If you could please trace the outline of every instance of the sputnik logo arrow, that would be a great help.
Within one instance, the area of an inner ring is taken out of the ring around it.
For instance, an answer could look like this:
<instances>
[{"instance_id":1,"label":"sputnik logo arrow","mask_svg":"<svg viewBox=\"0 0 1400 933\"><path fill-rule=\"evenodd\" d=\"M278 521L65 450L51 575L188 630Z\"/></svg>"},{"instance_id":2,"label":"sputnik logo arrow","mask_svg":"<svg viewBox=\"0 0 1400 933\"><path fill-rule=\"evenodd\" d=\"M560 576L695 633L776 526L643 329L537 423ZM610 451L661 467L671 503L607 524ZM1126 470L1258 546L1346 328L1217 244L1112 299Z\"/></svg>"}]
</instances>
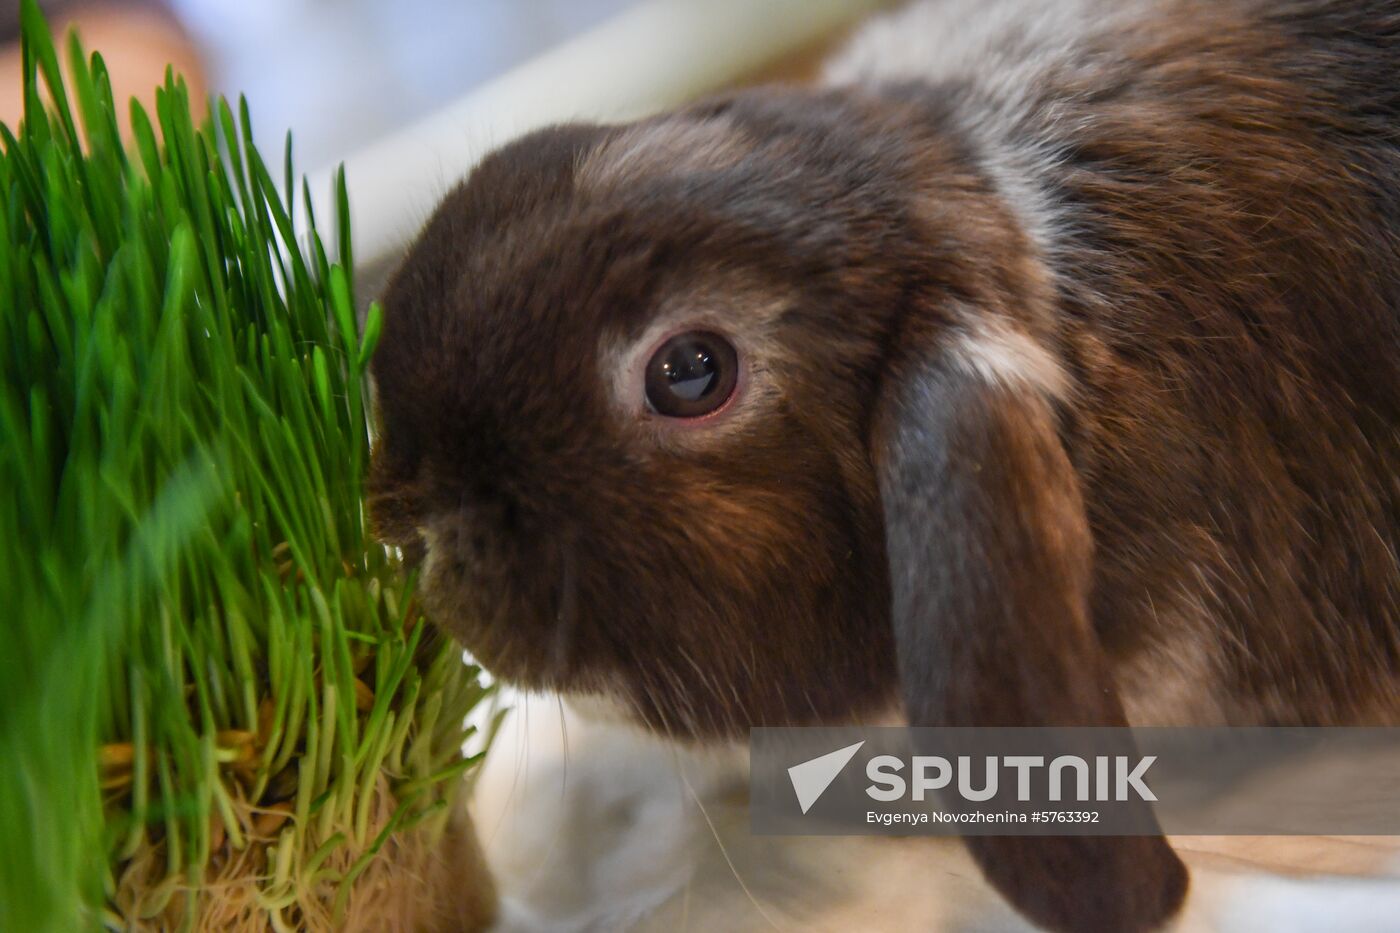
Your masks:
<instances>
[{"instance_id":1,"label":"sputnik logo arrow","mask_svg":"<svg viewBox=\"0 0 1400 933\"><path fill-rule=\"evenodd\" d=\"M864 744L864 740L791 767L787 769L802 812L805 815Z\"/></svg>"}]
</instances>

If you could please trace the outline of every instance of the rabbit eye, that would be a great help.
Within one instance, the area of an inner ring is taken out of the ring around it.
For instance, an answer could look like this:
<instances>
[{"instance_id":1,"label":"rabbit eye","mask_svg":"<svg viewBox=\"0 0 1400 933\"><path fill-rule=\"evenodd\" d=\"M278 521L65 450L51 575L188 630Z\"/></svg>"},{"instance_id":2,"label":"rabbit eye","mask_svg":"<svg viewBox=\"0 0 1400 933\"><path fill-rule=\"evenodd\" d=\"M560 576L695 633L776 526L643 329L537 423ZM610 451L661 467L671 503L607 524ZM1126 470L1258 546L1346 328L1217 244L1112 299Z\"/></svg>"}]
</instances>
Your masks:
<instances>
[{"instance_id":1,"label":"rabbit eye","mask_svg":"<svg viewBox=\"0 0 1400 933\"><path fill-rule=\"evenodd\" d=\"M653 355L647 365L645 376L646 399L651 409L660 415L677 418L696 418L712 413L723 405L733 393L738 380L738 358L735 349L726 339L712 332L697 331L680 334L666 341Z\"/></svg>"}]
</instances>

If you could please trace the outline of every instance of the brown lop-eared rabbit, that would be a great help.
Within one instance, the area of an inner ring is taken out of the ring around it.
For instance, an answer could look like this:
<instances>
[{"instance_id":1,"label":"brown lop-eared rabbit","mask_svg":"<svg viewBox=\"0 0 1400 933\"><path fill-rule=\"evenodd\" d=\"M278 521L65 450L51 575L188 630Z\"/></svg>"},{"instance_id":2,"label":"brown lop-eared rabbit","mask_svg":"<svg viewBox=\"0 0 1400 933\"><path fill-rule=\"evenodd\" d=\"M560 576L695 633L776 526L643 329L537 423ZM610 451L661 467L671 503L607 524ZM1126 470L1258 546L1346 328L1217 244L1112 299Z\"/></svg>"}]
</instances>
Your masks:
<instances>
[{"instance_id":1,"label":"brown lop-eared rabbit","mask_svg":"<svg viewBox=\"0 0 1400 933\"><path fill-rule=\"evenodd\" d=\"M934 0L869 25L815 87L749 89L626 126L565 125L532 134L488 156L433 215L387 290L384 338L374 363L380 428L371 505L383 534L421 562L426 607L498 676L522 685L619 700L645 726L682 739L742 737L751 725L859 722L897 709L918 725L1396 724L1400 703L1400 4L1397 0ZM988 880L1032 922L1058 930L1148 930L1171 918L1187 892L1187 871L1162 837L968 839Z\"/></svg>"}]
</instances>

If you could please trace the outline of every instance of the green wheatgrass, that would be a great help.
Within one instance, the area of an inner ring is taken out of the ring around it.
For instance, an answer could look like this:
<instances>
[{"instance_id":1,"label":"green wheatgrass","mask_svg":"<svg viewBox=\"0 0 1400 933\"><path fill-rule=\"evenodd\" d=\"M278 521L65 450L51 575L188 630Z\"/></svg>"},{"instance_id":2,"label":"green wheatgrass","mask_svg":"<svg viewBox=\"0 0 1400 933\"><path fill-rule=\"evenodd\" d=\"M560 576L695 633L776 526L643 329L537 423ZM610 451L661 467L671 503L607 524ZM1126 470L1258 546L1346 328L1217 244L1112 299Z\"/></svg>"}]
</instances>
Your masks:
<instances>
[{"instance_id":1,"label":"green wheatgrass","mask_svg":"<svg viewBox=\"0 0 1400 933\"><path fill-rule=\"evenodd\" d=\"M450 641L431 632L416 611L394 555L368 537L362 494L369 449L365 373L383 321L376 305L357 323L345 182L337 179L337 243L329 254L316 230L304 182L298 199L288 145L279 179L253 146L245 102L236 116L221 99L196 128L183 81L168 75L151 116L131 102L131 143L124 148L105 67L70 38L70 75L66 87L49 33L32 0L23 0L26 113L18 130L0 127L0 634L0 930L59 931L164 923L190 927L209 903L208 879L243 864L261 926L289 927L344 910L350 885L394 835L443 825L474 759L463 759L464 719L487 693ZM307 211L300 244L292 215Z\"/></svg>"}]
</instances>

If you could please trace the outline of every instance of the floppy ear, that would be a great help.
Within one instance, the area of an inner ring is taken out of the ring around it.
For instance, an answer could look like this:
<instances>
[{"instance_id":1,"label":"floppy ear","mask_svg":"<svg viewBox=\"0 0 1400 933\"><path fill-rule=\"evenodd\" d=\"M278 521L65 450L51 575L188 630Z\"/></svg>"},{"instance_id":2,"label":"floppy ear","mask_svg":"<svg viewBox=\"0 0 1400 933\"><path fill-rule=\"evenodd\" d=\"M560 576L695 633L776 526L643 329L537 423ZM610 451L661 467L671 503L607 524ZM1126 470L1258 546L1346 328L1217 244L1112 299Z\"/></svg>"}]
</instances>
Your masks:
<instances>
[{"instance_id":1,"label":"floppy ear","mask_svg":"<svg viewBox=\"0 0 1400 933\"><path fill-rule=\"evenodd\" d=\"M875 415L872 452L883 504L892 588L892 614L903 696L911 726L1125 726L1124 713L1087 613L1093 548L1077 476L1057 434L1055 414L1042 386L989 368L987 361L961 356L956 342L935 359L897 361ZM1180 907L1188 883L1185 868L1161 836L1114 837L974 836L965 841L989 882L1033 922L1055 930L1141 930L1158 926Z\"/></svg>"}]
</instances>

